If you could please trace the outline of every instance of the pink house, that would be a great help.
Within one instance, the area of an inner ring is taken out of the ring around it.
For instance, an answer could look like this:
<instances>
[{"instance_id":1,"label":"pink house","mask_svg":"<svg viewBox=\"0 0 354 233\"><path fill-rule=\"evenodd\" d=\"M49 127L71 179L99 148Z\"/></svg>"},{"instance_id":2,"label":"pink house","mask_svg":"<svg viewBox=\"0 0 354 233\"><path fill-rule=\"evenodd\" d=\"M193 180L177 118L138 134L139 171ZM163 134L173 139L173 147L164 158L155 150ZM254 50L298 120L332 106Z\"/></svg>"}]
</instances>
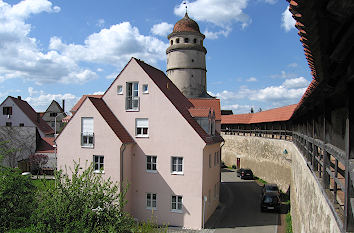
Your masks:
<instances>
[{"instance_id":1,"label":"pink house","mask_svg":"<svg viewBox=\"0 0 354 233\"><path fill-rule=\"evenodd\" d=\"M73 166L73 161L80 161L83 167L86 161L93 162L97 175L108 177L122 183L126 182L130 184L127 196L128 203L127 210L133 216L142 221L154 216L158 224L165 224L195 229L200 229L216 208L219 203L220 171L220 148L223 140L216 130L216 112L215 108L196 105L185 97L169 78L161 71L133 57L106 91L102 97L86 97L57 139L57 163L59 169Z\"/></svg>"}]
</instances>

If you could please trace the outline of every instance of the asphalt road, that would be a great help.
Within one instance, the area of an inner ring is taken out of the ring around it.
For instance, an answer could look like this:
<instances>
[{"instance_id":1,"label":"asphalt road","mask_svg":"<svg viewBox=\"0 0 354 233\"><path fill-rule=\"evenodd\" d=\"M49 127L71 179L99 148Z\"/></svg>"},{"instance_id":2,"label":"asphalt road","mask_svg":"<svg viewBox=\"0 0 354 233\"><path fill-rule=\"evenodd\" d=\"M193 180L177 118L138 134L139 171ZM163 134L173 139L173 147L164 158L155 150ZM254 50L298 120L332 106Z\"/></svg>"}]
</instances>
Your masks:
<instances>
[{"instance_id":1,"label":"asphalt road","mask_svg":"<svg viewBox=\"0 0 354 233\"><path fill-rule=\"evenodd\" d=\"M213 232L218 233L273 233L277 233L277 226L280 225L280 216L278 213L260 212L260 204L261 186L254 181L246 180L248 181L242 180L236 176L236 172L225 170L222 173L221 195L220 197L221 205L209 220L206 224L206 228L213 229Z\"/></svg>"}]
</instances>

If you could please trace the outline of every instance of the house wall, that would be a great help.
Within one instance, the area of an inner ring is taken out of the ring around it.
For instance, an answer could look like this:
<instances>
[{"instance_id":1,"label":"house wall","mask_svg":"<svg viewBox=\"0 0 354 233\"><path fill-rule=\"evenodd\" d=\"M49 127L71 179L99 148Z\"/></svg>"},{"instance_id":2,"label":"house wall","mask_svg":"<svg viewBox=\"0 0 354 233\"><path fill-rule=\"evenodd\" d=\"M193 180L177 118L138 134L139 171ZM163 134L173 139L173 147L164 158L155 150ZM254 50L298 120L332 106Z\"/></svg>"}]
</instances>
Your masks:
<instances>
[{"instance_id":1,"label":"house wall","mask_svg":"<svg viewBox=\"0 0 354 233\"><path fill-rule=\"evenodd\" d=\"M207 201L205 204L205 223L215 210L219 203L219 198L220 180L221 182L220 173L220 164L214 161L215 152L219 152L218 155L221 162L220 155L220 144L214 144L212 145L208 145L204 148L203 159L203 196L207 196ZM211 162L209 167L209 155L211 155ZM215 194L215 184L216 186L216 197ZM210 190L210 195L208 194Z\"/></svg>"},{"instance_id":2,"label":"house wall","mask_svg":"<svg viewBox=\"0 0 354 233\"><path fill-rule=\"evenodd\" d=\"M86 168L93 160L93 155L104 155L104 174L96 174L101 175L105 178L111 177L112 180L119 182L121 177L120 174L120 149L122 144L103 118L90 101L88 98L82 105L56 140L57 146L57 161L58 169L62 169L65 171L67 166L67 171L70 175L70 168L74 168L74 162L80 162L80 167ZM81 117L93 117L94 123L94 148L85 148L81 147Z\"/></svg>"},{"instance_id":3,"label":"house wall","mask_svg":"<svg viewBox=\"0 0 354 233\"><path fill-rule=\"evenodd\" d=\"M195 131L166 97L135 61L131 61L107 91L103 97L103 99L127 130L136 142L132 155L132 183L131 187L132 191L132 212L133 216L141 220L145 220L154 216L158 224L166 224L191 228L201 228L202 208L202 178L203 150L205 143ZM129 112L125 110L125 104L126 82L132 82L139 81L140 111L134 112ZM149 138L139 138L135 137L135 118L149 118ZM171 156L179 156L183 157L183 175L171 175ZM183 213L177 213L171 212L171 195L183 195ZM146 192L157 193L157 210L153 211L146 209ZM150 173L146 171L146 155L153 155L157 156L157 173ZM142 84L149 84L149 94L142 94ZM117 85L123 85L123 95L117 95Z\"/></svg>"},{"instance_id":4,"label":"house wall","mask_svg":"<svg viewBox=\"0 0 354 233\"><path fill-rule=\"evenodd\" d=\"M11 122L13 127L14 126L19 126L20 123L22 123L27 127L37 127L27 116L14 102L11 98L7 98L0 106L0 126L5 126L7 122ZM3 115L3 107L12 107L12 116L11 114L9 119L7 115ZM45 137L45 134L38 128L39 134L40 132L41 137Z\"/></svg>"},{"instance_id":5,"label":"house wall","mask_svg":"<svg viewBox=\"0 0 354 233\"><path fill-rule=\"evenodd\" d=\"M55 130L55 117L51 117L50 114L54 112L58 114L58 115L56 118L56 127L57 133L60 132L64 125L64 124L62 121L62 120L66 115L59 113L63 113L61 109L58 106L58 105L53 102L51 104L46 111L43 116L42 119L47 122L48 125L54 130Z\"/></svg>"}]
</instances>

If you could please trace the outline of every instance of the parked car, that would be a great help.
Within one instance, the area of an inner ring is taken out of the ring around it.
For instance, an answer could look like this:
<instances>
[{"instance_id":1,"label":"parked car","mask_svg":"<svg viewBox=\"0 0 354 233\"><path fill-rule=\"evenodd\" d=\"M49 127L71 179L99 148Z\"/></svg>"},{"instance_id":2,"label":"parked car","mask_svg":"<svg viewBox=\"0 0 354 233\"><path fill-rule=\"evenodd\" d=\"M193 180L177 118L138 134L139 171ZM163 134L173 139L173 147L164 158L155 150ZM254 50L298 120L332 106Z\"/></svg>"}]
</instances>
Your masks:
<instances>
[{"instance_id":1,"label":"parked car","mask_svg":"<svg viewBox=\"0 0 354 233\"><path fill-rule=\"evenodd\" d=\"M279 212L280 210L281 202L279 196L277 192L270 192L272 191L264 193L264 194L261 199L261 211L274 211Z\"/></svg>"},{"instance_id":2,"label":"parked car","mask_svg":"<svg viewBox=\"0 0 354 233\"><path fill-rule=\"evenodd\" d=\"M242 179L250 179L250 180L254 179L253 173L251 169L247 168L242 168L237 171L237 176L238 176Z\"/></svg>"},{"instance_id":3,"label":"parked car","mask_svg":"<svg viewBox=\"0 0 354 233\"><path fill-rule=\"evenodd\" d=\"M265 193L270 192L275 192L279 195L277 196L280 196L280 192L278 187L277 184L264 184L262 190L262 197Z\"/></svg>"}]
</instances>

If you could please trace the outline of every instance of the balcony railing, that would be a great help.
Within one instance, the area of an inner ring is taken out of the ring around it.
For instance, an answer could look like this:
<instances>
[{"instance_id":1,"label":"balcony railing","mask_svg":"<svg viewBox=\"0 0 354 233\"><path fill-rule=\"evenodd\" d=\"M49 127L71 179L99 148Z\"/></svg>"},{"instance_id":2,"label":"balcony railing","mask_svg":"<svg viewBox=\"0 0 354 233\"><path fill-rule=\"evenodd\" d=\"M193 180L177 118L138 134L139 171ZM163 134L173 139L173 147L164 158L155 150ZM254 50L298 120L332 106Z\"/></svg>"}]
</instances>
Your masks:
<instances>
[{"instance_id":1,"label":"balcony railing","mask_svg":"<svg viewBox=\"0 0 354 233\"><path fill-rule=\"evenodd\" d=\"M140 98L137 96L127 96L126 99L126 110L129 110L138 111L140 106Z\"/></svg>"},{"instance_id":2,"label":"balcony railing","mask_svg":"<svg viewBox=\"0 0 354 233\"><path fill-rule=\"evenodd\" d=\"M248 130L242 129L223 129L221 130L224 134L229 135L233 135L250 136L261 137L277 139L282 139L291 141L292 139L292 131L288 130L268 130L252 129Z\"/></svg>"}]
</instances>

